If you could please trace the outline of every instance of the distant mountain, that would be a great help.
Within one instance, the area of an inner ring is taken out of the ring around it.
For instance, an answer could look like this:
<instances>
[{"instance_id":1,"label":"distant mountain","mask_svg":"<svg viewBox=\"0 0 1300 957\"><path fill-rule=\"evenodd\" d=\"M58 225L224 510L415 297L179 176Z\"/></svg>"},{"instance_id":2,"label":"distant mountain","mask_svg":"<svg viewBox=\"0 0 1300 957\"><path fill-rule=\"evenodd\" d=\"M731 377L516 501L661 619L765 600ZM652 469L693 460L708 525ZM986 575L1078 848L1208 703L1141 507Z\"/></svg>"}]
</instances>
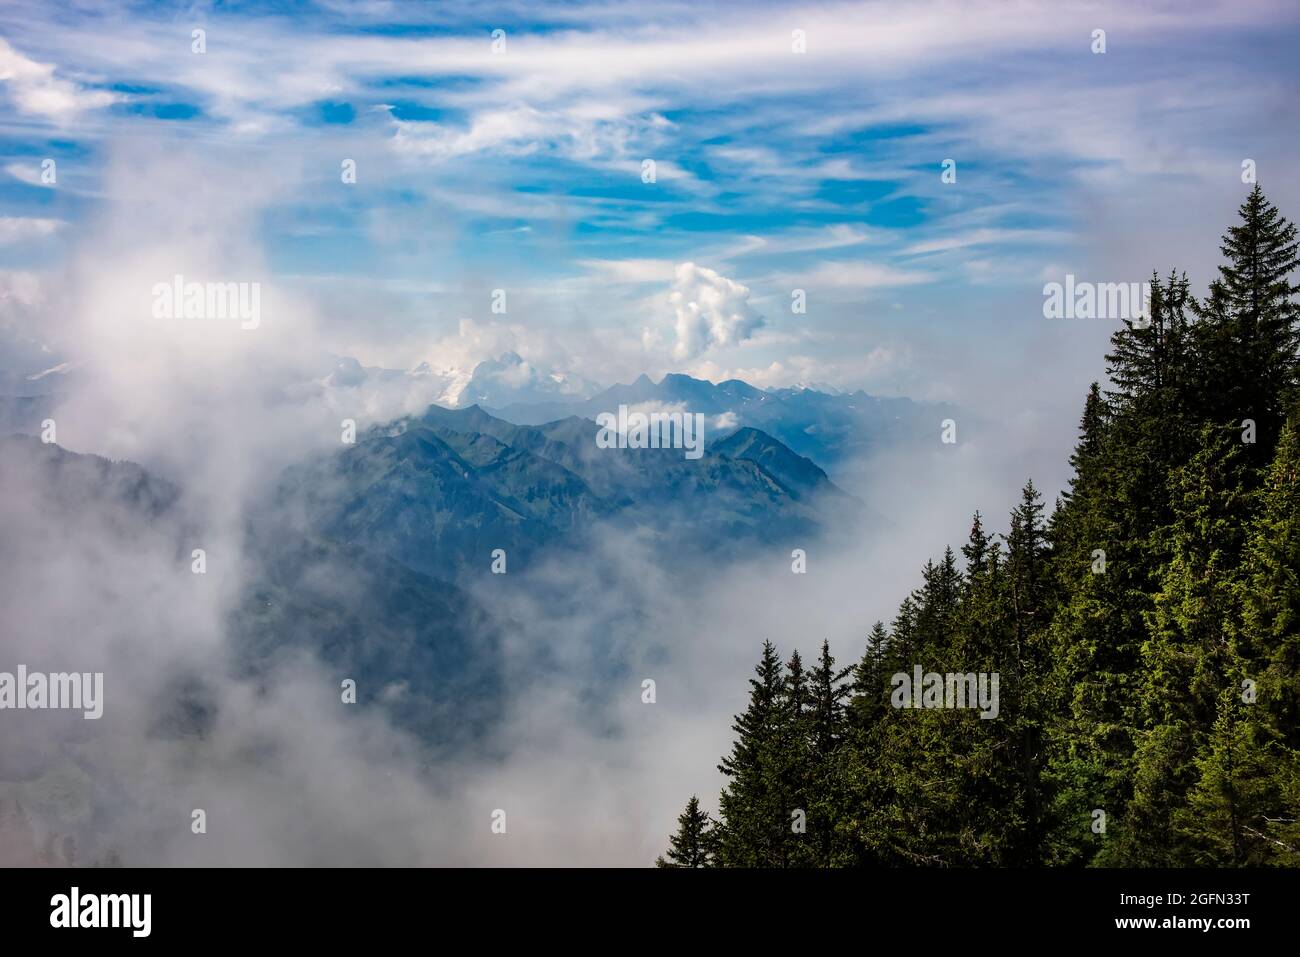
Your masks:
<instances>
[{"instance_id":1,"label":"distant mountain","mask_svg":"<svg viewBox=\"0 0 1300 957\"><path fill-rule=\"evenodd\" d=\"M762 431L749 427L743 427L709 447L711 453L754 462L783 483L796 497L823 494L843 494L830 480L824 471L807 458L796 454L787 447Z\"/></svg>"},{"instance_id":2,"label":"distant mountain","mask_svg":"<svg viewBox=\"0 0 1300 957\"><path fill-rule=\"evenodd\" d=\"M56 394L27 396L0 396L0 434L18 433L36 437L41 431L41 425L44 420L52 416L61 401L62 396Z\"/></svg>"},{"instance_id":3,"label":"distant mountain","mask_svg":"<svg viewBox=\"0 0 1300 957\"><path fill-rule=\"evenodd\" d=\"M315 384L342 409L350 405L373 410L389 410L389 416L422 408L431 402L457 404L471 376L453 369L437 371L424 362L409 370L364 366L353 357L333 357L332 369Z\"/></svg>"},{"instance_id":4,"label":"distant mountain","mask_svg":"<svg viewBox=\"0 0 1300 957\"><path fill-rule=\"evenodd\" d=\"M836 488L819 468L769 436L752 429L692 461L679 449L602 449L596 444L597 424L576 416L538 426L514 425L475 406L456 411L432 406L424 414L370 430L354 446L287 471L278 496L283 507L304 508L307 522L324 537L396 559L416 570L449 578L461 571L477 576L490 566L493 549L505 549L510 561L526 559L545 547L576 545L598 521L649 530L661 542L705 551L732 549L744 542L778 542L848 523L857 503Z\"/></svg>"},{"instance_id":5,"label":"distant mountain","mask_svg":"<svg viewBox=\"0 0 1300 957\"><path fill-rule=\"evenodd\" d=\"M937 434L942 420L952 413L948 406L914 402L905 398L878 398L861 391L833 394L807 388L759 389L740 380L727 380L716 384L681 374L668 374L657 384L644 374L631 384L615 385L585 400L518 403L491 410L497 416L524 426L575 416L594 420L601 412L616 412L620 405L681 407L685 411L700 412L735 427L749 427L763 431L793 451L833 473L844 464L883 448L916 441L929 441ZM711 433L720 438L730 429L722 424Z\"/></svg>"},{"instance_id":6,"label":"distant mountain","mask_svg":"<svg viewBox=\"0 0 1300 957\"><path fill-rule=\"evenodd\" d=\"M28 372L0 371L0 395L14 397L27 397L67 392L84 380L84 370L79 366L69 362L64 362L48 368Z\"/></svg>"},{"instance_id":7,"label":"distant mountain","mask_svg":"<svg viewBox=\"0 0 1300 957\"><path fill-rule=\"evenodd\" d=\"M248 516L239 582L225 622L233 641L232 673L254 680L299 651L311 651L330 671L357 681L359 703L373 702L431 746L458 744L489 729L502 701L495 627L464 590L357 547L303 535L286 516L269 511ZM191 547L210 538L188 521L182 508L183 490L134 463L75 453L25 435L0 439L0 513L5 525L0 540L0 569L49 568L52 574L71 574L66 543L79 543L89 562L126 565L152 554L156 567L174 567L179 592L191 581ZM157 702L159 735L202 733L212 717L205 706L204 675L179 676L167 700ZM0 575L0 607L11 609L5 625L15 643L39 645L44 625L58 610L23 609L24 595L13 591L14 574ZM95 602L93 617L102 622L105 647L139 595L114 592L112 576L105 576L91 594L75 596L78 602Z\"/></svg>"},{"instance_id":8,"label":"distant mountain","mask_svg":"<svg viewBox=\"0 0 1300 957\"><path fill-rule=\"evenodd\" d=\"M246 544L250 565L240 597L227 619L234 647L233 669L243 676L257 678L304 649L314 655L338 677L356 680L359 704L380 706L398 726L415 733L426 746L450 749L476 740L494 727L504 701L498 626L467 592L450 583L416 571L399 562L356 547L304 536L267 515L251 522Z\"/></svg>"},{"instance_id":9,"label":"distant mountain","mask_svg":"<svg viewBox=\"0 0 1300 957\"><path fill-rule=\"evenodd\" d=\"M0 435L19 433L26 435L39 435L42 421L52 415L68 393L80 385L85 379L84 370L66 362L39 371L22 373L0 370Z\"/></svg>"},{"instance_id":10,"label":"distant mountain","mask_svg":"<svg viewBox=\"0 0 1300 957\"><path fill-rule=\"evenodd\" d=\"M0 439L0 490L8 494L11 502L20 502L36 492L45 505L64 516L93 511L106 518L105 527L121 529L125 525L158 521L171 513L180 495L178 487L129 461L113 461L100 456L73 453L53 443L44 443L34 436L17 434Z\"/></svg>"},{"instance_id":11,"label":"distant mountain","mask_svg":"<svg viewBox=\"0 0 1300 957\"><path fill-rule=\"evenodd\" d=\"M462 410L477 406L495 417L520 426L541 426L575 417L592 421L602 412L616 413L620 405L704 413L709 419L706 442L718 442L737 428L750 427L766 433L800 456L808 458L843 483L851 479L850 470L878 451L917 442L931 442L953 410L948 406L805 385L779 389L761 389L737 379L714 383L682 374L667 374L657 383L644 374L631 383L602 388L575 373L546 369L510 350L469 369L433 368L425 361L408 370L364 366L354 357L322 355L305 362L306 379L280 384L285 401L326 404L341 416L372 423L418 414L432 404ZM0 430L37 434L41 423L89 374L84 368L64 363L37 373L0 375Z\"/></svg>"},{"instance_id":12,"label":"distant mountain","mask_svg":"<svg viewBox=\"0 0 1300 957\"><path fill-rule=\"evenodd\" d=\"M547 372L512 351L502 354L499 358L482 361L474 369L471 378L457 398L459 406L477 405L496 406L584 400L600 388L573 373Z\"/></svg>"}]
</instances>

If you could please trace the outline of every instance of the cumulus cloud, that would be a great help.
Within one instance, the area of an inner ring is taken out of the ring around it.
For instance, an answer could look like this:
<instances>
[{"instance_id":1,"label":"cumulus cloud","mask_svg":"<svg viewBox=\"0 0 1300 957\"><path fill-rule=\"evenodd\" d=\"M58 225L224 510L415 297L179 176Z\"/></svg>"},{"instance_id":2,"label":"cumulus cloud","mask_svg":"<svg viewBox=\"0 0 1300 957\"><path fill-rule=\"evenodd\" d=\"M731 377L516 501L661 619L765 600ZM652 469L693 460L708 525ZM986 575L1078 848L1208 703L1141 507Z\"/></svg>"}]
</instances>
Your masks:
<instances>
[{"instance_id":1,"label":"cumulus cloud","mask_svg":"<svg viewBox=\"0 0 1300 957\"><path fill-rule=\"evenodd\" d=\"M675 313L675 342L672 355L679 360L694 358L716 346L732 346L749 339L766 321L749 303L750 292L749 288L710 269L687 261L677 266L669 299Z\"/></svg>"},{"instance_id":2,"label":"cumulus cloud","mask_svg":"<svg viewBox=\"0 0 1300 957\"><path fill-rule=\"evenodd\" d=\"M596 391L596 387L578 375L541 368L536 363L523 358L517 353L511 351L477 364L469 382L456 398L459 405L477 404L498 408L515 403L537 402L569 398L584 398Z\"/></svg>"}]
</instances>

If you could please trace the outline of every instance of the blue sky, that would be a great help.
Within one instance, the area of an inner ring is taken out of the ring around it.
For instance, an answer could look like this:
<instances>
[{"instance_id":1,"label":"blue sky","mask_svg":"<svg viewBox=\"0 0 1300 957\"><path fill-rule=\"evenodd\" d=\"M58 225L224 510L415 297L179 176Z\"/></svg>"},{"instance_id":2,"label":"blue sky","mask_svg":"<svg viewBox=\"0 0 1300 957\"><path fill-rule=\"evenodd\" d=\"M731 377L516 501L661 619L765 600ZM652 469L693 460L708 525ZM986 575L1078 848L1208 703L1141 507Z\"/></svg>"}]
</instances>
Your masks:
<instances>
[{"instance_id":1,"label":"blue sky","mask_svg":"<svg viewBox=\"0 0 1300 957\"><path fill-rule=\"evenodd\" d=\"M1289 175L1297 138L1295 47L1300 17L1293 3L851 3L364 3L58 4L15 2L0 9L0 328L14 364L77 360L77 338L52 317L42 285L85 282L87 268L153 242L184 272L193 232L237 209L201 258L293 292L324 349L392 367L463 367L509 347L537 365L607 382L672 371L779 386L802 382L968 401L991 382L1025 381L1019 407L1060 391L1066 407L1098 373L1108 327L1044 325L1041 284L1070 272L1102 281L1134 281L1178 265L1203 282L1216 259L1215 239L1242 196L1241 159L1256 159L1265 190L1294 217L1299 197ZM490 312L492 289L508 290L507 314ZM57 185L40 183L41 160L56 160ZM808 312L791 312L793 289L806 290ZM957 161L957 182L941 182L942 161ZM357 183L341 182L341 163L356 161ZM192 52L192 30L205 30L206 53ZM1092 52L1094 29L1106 30L1106 53ZM656 161L656 182L642 182L644 160ZM191 234L168 233L193 214Z\"/></svg>"}]
</instances>

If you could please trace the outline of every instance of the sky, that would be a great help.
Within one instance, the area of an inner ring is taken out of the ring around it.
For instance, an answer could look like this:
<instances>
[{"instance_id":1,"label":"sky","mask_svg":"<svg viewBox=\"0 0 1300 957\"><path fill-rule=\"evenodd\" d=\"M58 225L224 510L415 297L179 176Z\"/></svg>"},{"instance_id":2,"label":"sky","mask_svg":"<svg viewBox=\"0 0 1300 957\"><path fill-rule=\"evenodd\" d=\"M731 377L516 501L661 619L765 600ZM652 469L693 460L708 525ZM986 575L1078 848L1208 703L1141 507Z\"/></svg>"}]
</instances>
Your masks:
<instances>
[{"instance_id":1,"label":"sky","mask_svg":"<svg viewBox=\"0 0 1300 957\"><path fill-rule=\"evenodd\" d=\"M871 621L891 618L925 560L962 541L975 507L999 530L1027 475L1051 498L1062 487L1087 384L1101 377L1114 320L1044 318L1045 282L1137 282L1177 267L1199 292L1215 273L1219 238L1245 194L1244 160L1285 215L1296 219L1300 8L1292 2L743 3L120 3L8 1L0 5L0 382L59 368L82 374L56 414L61 447L136 461L184 489L184 514L206 530L212 586L197 599L167 540L121 551L115 535L62 511L30 475L0 499L9 548L35 549L0 576L0 598L21 611L4 637L15 654L108 655L112 737L93 755L111 779L141 782L101 840L167 863L555 863L649 863L691 792L712 808L730 727L762 637L812 655L826 637L843 663L856 659ZM808 575L790 575L788 557L757 551L727 568L658 569L633 537L611 535L592 555L618 582L602 590L580 562L525 574L505 613L530 625L506 642L515 689L497 763L439 768L434 796L419 757L389 727L338 715L331 676L309 662L266 690L221 680L222 725L211 741L155 745L148 694L175 658L219 681L225 608L253 574L239 554L247 509L292 460L338 448L340 417L377 420L416 408L349 408L349 389L313 389L340 355L390 369L469 370L510 350L539 375L604 385L675 372L777 388L801 383L946 402L960 410L957 442L883 456L852 491L892 521L841 550L810 542ZM161 321L150 313L152 289L179 274L197 281L260 283L259 326ZM632 684L609 690L611 719L594 721L588 703L593 639L630 661ZM197 803L212 809L214 841L193 843L187 817ZM494 807L511 808L512 841L497 842L483 824ZM387 814L356 815L381 777L393 791ZM638 696L651 668L663 704L647 710ZM281 748L274 766L247 762L271 741ZM539 648L565 667L536 676ZM547 599L558 591L575 599L569 612Z\"/></svg>"},{"instance_id":2,"label":"sky","mask_svg":"<svg viewBox=\"0 0 1300 957\"><path fill-rule=\"evenodd\" d=\"M1137 281L1177 266L1203 284L1216 262L1216 239L1244 192L1240 163L1253 158L1262 184L1284 211L1298 205L1288 168L1297 142L1295 45L1300 15L1293 3L851 3L847 4L575 3L17 3L0 8L0 339L9 366L39 369L85 358L38 305L70 261L114 255L101 224L143 202L172 222L220 195L245 213L213 239L238 251L206 265L228 279L276 284L311 309L320 348L390 368L463 368L512 348L534 365L605 384L673 372L773 386L806 383L954 401L978 402L990 381L1024 385L1001 393L1017 408L1054 401L1074 408L1100 365L1112 324L1042 318L1042 285L1070 273L1099 282ZM178 245L151 282L199 268ZM57 182L41 182L42 161L54 160ZM794 290L804 290L806 312L793 311ZM955 182L943 182L944 160L955 162Z\"/></svg>"}]
</instances>

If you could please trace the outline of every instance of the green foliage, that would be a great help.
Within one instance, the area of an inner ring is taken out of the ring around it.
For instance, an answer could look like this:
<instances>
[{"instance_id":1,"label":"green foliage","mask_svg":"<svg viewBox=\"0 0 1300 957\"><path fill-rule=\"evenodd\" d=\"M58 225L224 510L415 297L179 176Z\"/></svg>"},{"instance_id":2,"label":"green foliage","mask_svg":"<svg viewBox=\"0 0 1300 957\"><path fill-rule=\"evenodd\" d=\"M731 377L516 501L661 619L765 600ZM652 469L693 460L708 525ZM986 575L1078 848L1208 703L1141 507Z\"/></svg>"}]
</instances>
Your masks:
<instances>
[{"instance_id":1,"label":"green foliage","mask_svg":"<svg viewBox=\"0 0 1300 957\"><path fill-rule=\"evenodd\" d=\"M712 866L715 844L714 826L708 814L700 808L698 797L692 796L683 812L678 818L678 832L670 838L670 847L666 858L661 856L656 862L656 866L663 868L698 868Z\"/></svg>"},{"instance_id":2,"label":"green foliage","mask_svg":"<svg viewBox=\"0 0 1300 957\"><path fill-rule=\"evenodd\" d=\"M998 540L976 512L959 567L952 550L922 569L922 585L904 599L890 628L877 621L854 668L837 671L828 643L810 672L796 652L783 668L774 646L764 643L747 710L735 720L736 743L719 767L728 780L721 796L715 863L724 866L1247 866L1300 864L1300 321L1292 275L1300 262L1296 231L1255 187L1223 239L1224 262L1203 301L1193 299L1186 275L1154 276L1148 318L1123 324L1107 357L1108 388L1093 383L1085 399L1069 484L1049 518L1031 481ZM986 721L973 709L900 707L890 698L895 675L922 672L999 674L1000 714ZM674 856L701 814L694 799L672 842ZM794 809L806 812L806 834L790 827Z\"/></svg>"}]
</instances>

